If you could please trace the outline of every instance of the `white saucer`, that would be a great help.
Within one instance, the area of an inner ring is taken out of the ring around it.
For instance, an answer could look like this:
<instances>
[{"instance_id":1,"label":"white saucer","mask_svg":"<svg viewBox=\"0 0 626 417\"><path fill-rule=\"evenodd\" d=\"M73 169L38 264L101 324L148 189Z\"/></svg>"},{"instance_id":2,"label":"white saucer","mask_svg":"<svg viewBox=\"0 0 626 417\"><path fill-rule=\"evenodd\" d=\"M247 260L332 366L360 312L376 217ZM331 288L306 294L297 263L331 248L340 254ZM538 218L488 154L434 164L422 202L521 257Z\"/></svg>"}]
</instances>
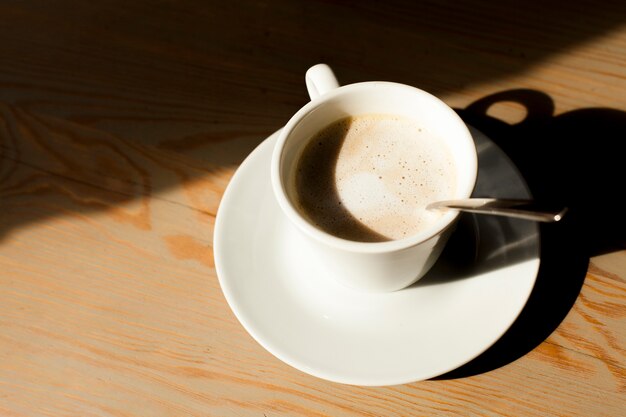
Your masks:
<instances>
[{"instance_id":1,"label":"white saucer","mask_svg":"<svg viewBox=\"0 0 626 417\"><path fill-rule=\"evenodd\" d=\"M392 293L370 294L349 289L324 277L323 268L307 255L298 230L288 223L274 199L269 179L271 154L277 135L277 131L254 150L235 173L223 197L216 220L214 246L216 269L222 289L231 308L244 327L264 348L289 365L314 376L341 383L376 386L402 384L435 377L460 366L478 356L499 339L517 318L528 298L535 282L539 265L539 232L536 223L499 217L464 215L441 258L427 276L409 288ZM475 196L526 198L530 196L524 181L512 163L495 144L478 131L472 130L479 154L479 175Z\"/></svg>"}]
</instances>

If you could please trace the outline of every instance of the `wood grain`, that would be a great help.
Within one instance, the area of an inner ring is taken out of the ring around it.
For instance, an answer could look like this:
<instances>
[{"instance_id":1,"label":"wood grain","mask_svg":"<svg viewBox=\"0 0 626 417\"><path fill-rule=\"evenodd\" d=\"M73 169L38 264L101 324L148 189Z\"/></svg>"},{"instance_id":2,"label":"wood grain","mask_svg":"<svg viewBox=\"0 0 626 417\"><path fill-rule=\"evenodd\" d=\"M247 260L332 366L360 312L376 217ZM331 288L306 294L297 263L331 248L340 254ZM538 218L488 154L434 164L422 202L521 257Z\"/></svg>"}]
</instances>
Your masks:
<instances>
[{"instance_id":1,"label":"wood grain","mask_svg":"<svg viewBox=\"0 0 626 417\"><path fill-rule=\"evenodd\" d=\"M282 363L259 346L239 324L224 299L215 273L212 245L215 216L228 181L245 156L307 101L302 75L308 66L324 61L332 65L343 83L383 78L415 85L437 94L460 110L491 94L520 88L542 92L552 100L554 116L595 107L626 113L626 10L621 2L571 2L568 7L542 2L463 3L361 2L193 2L108 1L96 2L12 2L0 4L0 349L0 416L419 416L426 415L535 416L626 416L626 246L592 254L586 271L582 288L547 338L517 360L478 374L418 382L401 386L368 388L335 384L306 375ZM528 109L513 101L490 106L488 116L512 126L526 118ZM603 173L600 161L590 160L580 169ZM570 269L564 263L553 276L566 282ZM603 179L610 184L624 182L617 177Z\"/></svg>"}]
</instances>

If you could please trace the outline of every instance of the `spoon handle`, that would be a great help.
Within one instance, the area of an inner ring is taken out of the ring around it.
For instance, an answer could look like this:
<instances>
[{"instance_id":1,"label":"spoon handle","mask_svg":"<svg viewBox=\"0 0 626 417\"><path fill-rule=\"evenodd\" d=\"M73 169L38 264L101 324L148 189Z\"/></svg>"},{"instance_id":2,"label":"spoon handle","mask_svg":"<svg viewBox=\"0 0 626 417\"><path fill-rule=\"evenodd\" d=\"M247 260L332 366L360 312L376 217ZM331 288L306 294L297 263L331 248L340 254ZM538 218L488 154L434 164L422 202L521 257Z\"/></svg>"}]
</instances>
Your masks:
<instances>
[{"instance_id":1,"label":"spoon handle","mask_svg":"<svg viewBox=\"0 0 626 417\"><path fill-rule=\"evenodd\" d=\"M484 198L472 198L470 199L441 201L429 204L426 209L452 209L475 213L498 215L518 218L543 222L559 222L567 211L567 208L559 207L547 207L531 200L502 199Z\"/></svg>"}]
</instances>

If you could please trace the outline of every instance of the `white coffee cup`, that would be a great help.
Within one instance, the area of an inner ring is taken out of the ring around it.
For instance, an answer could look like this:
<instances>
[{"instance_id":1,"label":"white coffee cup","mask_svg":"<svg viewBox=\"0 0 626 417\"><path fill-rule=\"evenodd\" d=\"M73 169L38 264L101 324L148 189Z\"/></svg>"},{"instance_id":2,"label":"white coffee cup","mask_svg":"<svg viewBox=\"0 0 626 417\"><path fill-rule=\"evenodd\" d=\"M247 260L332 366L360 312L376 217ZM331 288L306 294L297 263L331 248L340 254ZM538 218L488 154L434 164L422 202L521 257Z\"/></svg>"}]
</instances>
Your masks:
<instances>
[{"instance_id":1,"label":"white coffee cup","mask_svg":"<svg viewBox=\"0 0 626 417\"><path fill-rule=\"evenodd\" d=\"M309 138L326 126L341 118L372 113L397 115L417 119L444 141L451 153L456 169L456 194L452 198L459 199L471 197L477 177L477 153L471 134L462 120L450 107L429 93L407 85L388 82L361 82L340 87L331 69L326 64L318 64L307 71L305 78L311 101L303 107L292 117L281 131L273 152L271 164L271 181L276 200L284 214L299 230L311 249L311 254L333 278L353 288L371 291L393 291L407 287L425 275L439 257L458 218L458 212L450 211L445 213L430 227L406 238L382 242L357 242L339 238L323 231L308 221L296 208L294 191L287 186L293 179L299 158Z\"/></svg>"}]
</instances>

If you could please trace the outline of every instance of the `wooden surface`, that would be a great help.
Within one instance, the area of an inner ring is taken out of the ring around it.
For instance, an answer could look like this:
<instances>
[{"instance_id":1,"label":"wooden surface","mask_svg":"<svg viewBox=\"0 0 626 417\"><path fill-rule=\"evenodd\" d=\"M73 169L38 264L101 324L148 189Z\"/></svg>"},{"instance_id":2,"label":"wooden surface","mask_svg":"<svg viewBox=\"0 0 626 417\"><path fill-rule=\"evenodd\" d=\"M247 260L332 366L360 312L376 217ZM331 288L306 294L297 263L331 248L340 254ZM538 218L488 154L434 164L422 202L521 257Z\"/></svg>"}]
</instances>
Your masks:
<instances>
[{"instance_id":1,"label":"wooden surface","mask_svg":"<svg viewBox=\"0 0 626 417\"><path fill-rule=\"evenodd\" d=\"M284 1L272 2L156 1L42 2L0 2L0 416L389 416L454 415L501 416L626 416L626 258L623 208L615 202L624 196L623 146L626 129L626 9L623 2L462 2L380 2ZM389 79L433 91L500 144L522 170L536 196L567 202L572 210L567 222L542 228L542 269L528 307L504 338L477 360L441 378L399 386L370 388L341 385L314 378L282 363L257 344L238 323L222 295L215 272L211 243L216 211L228 181L245 156L308 101L302 74L316 62L330 63L342 83ZM592 205L600 197L608 200L606 208Z\"/></svg>"}]
</instances>

